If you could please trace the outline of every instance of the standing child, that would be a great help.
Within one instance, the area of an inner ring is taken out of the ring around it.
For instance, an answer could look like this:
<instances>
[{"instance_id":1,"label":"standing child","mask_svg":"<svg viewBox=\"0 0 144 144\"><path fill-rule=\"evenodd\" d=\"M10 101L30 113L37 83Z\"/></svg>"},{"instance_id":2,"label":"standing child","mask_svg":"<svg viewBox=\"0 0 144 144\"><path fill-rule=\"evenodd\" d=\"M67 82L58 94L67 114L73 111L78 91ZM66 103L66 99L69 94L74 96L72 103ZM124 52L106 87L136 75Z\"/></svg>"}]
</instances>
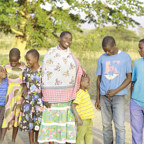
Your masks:
<instances>
[{"instance_id":1,"label":"standing child","mask_svg":"<svg viewBox=\"0 0 144 144\"><path fill-rule=\"evenodd\" d=\"M132 92L132 98L130 102L130 117L131 121L132 139L132 144L142 144L143 142L143 136L144 118L144 39L143 39L139 41L139 53L142 58L139 59L135 61L133 65L132 80L131 88Z\"/></svg>"},{"instance_id":2,"label":"standing child","mask_svg":"<svg viewBox=\"0 0 144 144\"><path fill-rule=\"evenodd\" d=\"M24 89L25 93L27 93L26 97L24 97L23 104L23 111L21 124L20 126L22 131L29 131L29 136L30 144L33 144L34 142L34 132L35 134L35 143L37 144L39 128L41 121L43 107L42 103L41 86L41 68L38 62L39 58L39 54L37 50L33 49L30 49L26 54L26 61L28 66L24 71L23 79L25 84Z\"/></svg>"},{"instance_id":3,"label":"standing child","mask_svg":"<svg viewBox=\"0 0 144 144\"><path fill-rule=\"evenodd\" d=\"M8 84L6 76L6 72L3 67L0 66L0 138L1 136L1 129L4 116L5 105L5 101L7 90Z\"/></svg>"},{"instance_id":4,"label":"standing child","mask_svg":"<svg viewBox=\"0 0 144 144\"><path fill-rule=\"evenodd\" d=\"M10 50L9 56L9 60L10 64L5 66L6 72L7 70L8 87L6 99L5 111L4 118L2 126L2 130L1 141L3 141L6 133L7 129L9 129L13 128L12 141L12 143L15 143L16 136L18 131L18 128L20 124L21 119L20 110L21 103L22 97L21 91L23 87L22 78L23 70L25 69L25 65L23 65L19 62L20 58L20 53L19 49L15 48L14 48Z\"/></svg>"},{"instance_id":5,"label":"standing child","mask_svg":"<svg viewBox=\"0 0 144 144\"><path fill-rule=\"evenodd\" d=\"M87 75L86 77L82 76L80 86L80 88L76 95L76 99L74 100L72 105L73 109L73 111L78 121L77 135L76 138L76 144L80 144L84 142L82 141L85 141L85 144L92 144L93 142L93 136L92 129L93 125L92 118L94 118L94 112L92 104L90 99L90 95L89 95L87 90L89 87L90 83L90 79Z\"/></svg>"},{"instance_id":6,"label":"standing child","mask_svg":"<svg viewBox=\"0 0 144 144\"><path fill-rule=\"evenodd\" d=\"M131 75L132 69L131 60L130 56L126 53L119 50L118 49L115 42L114 38L110 36L106 36L103 40L102 42L102 46L105 53L99 58L97 66L97 76L98 74L97 83L97 91L96 108L99 109L101 108L102 119L103 127L103 132L104 144L110 144L114 143L113 136L112 123L112 119L113 121L115 126L116 136L116 144L125 144L125 129L124 125L125 117L124 119L125 111L125 99L124 95L126 95L127 91L126 87L131 81Z\"/></svg>"}]
</instances>

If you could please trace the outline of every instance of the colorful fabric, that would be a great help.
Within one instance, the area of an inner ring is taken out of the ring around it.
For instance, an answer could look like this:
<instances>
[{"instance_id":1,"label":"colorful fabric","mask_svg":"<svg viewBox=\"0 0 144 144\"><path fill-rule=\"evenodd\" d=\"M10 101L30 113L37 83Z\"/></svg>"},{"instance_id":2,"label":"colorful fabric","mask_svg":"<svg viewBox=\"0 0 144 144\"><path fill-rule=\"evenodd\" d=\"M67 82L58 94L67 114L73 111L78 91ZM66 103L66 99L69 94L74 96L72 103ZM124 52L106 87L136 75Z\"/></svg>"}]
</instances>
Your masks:
<instances>
[{"instance_id":1,"label":"colorful fabric","mask_svg":"<svg viewBox=\"0 0 144 144\"><path fill-rule=\"evenodd\" d=\"M132 99L140 106L144 108L144 87L143 89L144 83L144 58L139 58L141 59L136 60L133 65L132 77L132 81L135 82L134 85L132 93Z\"/></svg>"},{"instance_id":2,"label":"colorful fabric","mask_svg":"<svg viewBox=\"0 0 144 144\"><path fill-rule=\"evenodd\" d=\"M80 81L82 73L83 75L83 70L80 65L80 64L76 58L71 53L69 48L65 50L63 50L58 47L54 47L49 50L45 56L43 61L42 74L42 85L43 101L48 101L49 103L66 102L73 100L75 97L76 93L80 86Z\"/></svg>"},{"instance_id":3,"label":"colorful fabric","mask_svg":"<svg viewBox=\"0 0 144 144\"><path fill-rule=\"evenodd\" d=\"M14 68L10 66L12 65L6 65L5 68L7 72L8 86L7 94L6 99L5 111L3 125L2 123L2 128L6 128L10 129L10 128L19 126L20 125L21 117L20 108L22 97L21 99L21 95L22 85L20 85L24 82L22 80L23 74L23 70L24 72L25 67L26 66L22 65L18 68Z\"/></svg>"},{"instance_id":4,"label":"colorful fabric","mask_svg":"<svg viewBox=\"0 0 144 144\"><path fill-rule=\"evenodd\" d=\"M93 144L93 132L92 131L93 123L92 119L85 119L87 120L83 120L83 125L78 125L77 128L76 143L77 144L85 144L83 143L88 144Z\"/></svg>"},{"instance_id":5,"label":"colorful fabric","mask_svg":"<svg viewBox=\"0 0 144 144\"><path fill-rule=\"evenodd\" d=\"M75 121L74 114L72 113L71 104L73 102L67 102L65 103L57 103L51 104L51 108L46 108L44 105L44 109L42 118L42 122L40 128L38 139L39 144L40 143L51 142L64 143L68 142L69 143L74 143L76 142L76 138Z\"/></svg>"},{"instance_id":6,"label":"colorful fabric","mask_svg":"<svg viewBox=\"0 0 144 144\"><path fill-rule=\"evenodd\" d=\"M106 95L107 91L111 89L115 89L119 87L125 80L127 77L127 73L131 73L132 71L132 62L130 57L127 53L120 51L118 53L114 55L110 55L110 56L105 53L102 55L100 57L97 64L97 75L101 75L100 90L100 94L102 95ZM115 95L126 95L127 93L127 89L125 88L119 92Z\"/></svg>"},{"instance_id":7,"label":"colorful fabric","mask_svg":"<svg viewBox=\"0 0 144 144\"><path fill-rule=\"evenodd\" d=\"M23 80L26 85L28 90L28 94L23 101L23 110L21 123L20 127L22 131L28 131L34 129L36 131L38 131L41 123L43 107L42 101L41 88L41 66L37 71L33 72L30 68L26 67L28 68L24 70Z\"/></svg>"},{"instance_id":8,"label":"colorful fabric","mask_svg":"<svg viewBox=\"0 0 144 144\"><path fill-rule=\"evenodd\" d=\"M8 78L4 78L2 82L2 86L0 83L0 106L5 106L5 102L7 91L8 84L7 79Z\"/></svg>"},{"instance_id":9,"label":"colorful fabric","mask_svg":"<svg viewBox=\"0 0 144 144\"><path fill-rule=\"evenodd\" d=\"M78 104L76 107L76 109L78 113L82 120L83 119L91 119L95 117L94 115L94 111L93 106L90 99L90 96L87 90L85 91L81 89L77 92L76 97L76 99L72 102Z\"/></svg>"}]
</instances>

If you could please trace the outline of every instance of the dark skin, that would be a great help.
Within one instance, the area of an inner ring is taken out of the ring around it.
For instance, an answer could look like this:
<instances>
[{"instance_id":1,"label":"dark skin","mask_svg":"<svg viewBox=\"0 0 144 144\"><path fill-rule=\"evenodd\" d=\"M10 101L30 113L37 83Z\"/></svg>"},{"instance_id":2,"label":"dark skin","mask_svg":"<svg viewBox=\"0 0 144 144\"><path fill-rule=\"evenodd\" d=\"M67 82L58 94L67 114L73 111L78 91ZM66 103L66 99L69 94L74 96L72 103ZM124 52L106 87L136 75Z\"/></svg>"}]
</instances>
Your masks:
<instances>
[{"instance_id":1,"label":"dark skin","mask_svg":"<svg viewBox=\"0 0 144 144\"><path fill-rule=\"evenodd\" d=\"M10 56L9 59L10 64L13 68L17 68L21 65L22 65L19 61L20 57L14 56ZM10 143L14 144L15 142L18 130L18 127L13 127L12 140L12 142ZM7 130L7 128L2 128L1 137L0 139L0 143L2 143L6 134Z\"/></svg>"},{"instance_id":2,"label":"dark skin","mask_svg":"<svg viewBox=\"0 0 144 144\"><path fill-rule=\"evenodd\" d=\"M87 75L87 77L84 78L86 79L81 80L80 89L84 90L85 91L89 88L90 84L90 79ZM83 125L83 122L76 109L76 106L79 104L73 103L72 104L72 110L75 116L76 116L78 121L78 125Z\"/></svg>"},{"instance_id":3,"label":"dark skin","mask_svg":"<svg viewBox=\"0 0 144 144\"><path fill-rule=\"evenodd\" d=\"M138 47L139 47L138 51L141 57L144 57L144 43L143 42L139 42ZM132 98L132 93L135 82L136 81L132 81L131 84L131 97L129 98Z\"/></svg>"},{"instance_id":4,"label":"dark skin","mask_svg":"<svg viewBox=\"0 0 144 144\"><path fill-rule=\"evenodd\" d=\"M109 90L107 91L106 96L109 98L113 96L129 85L131 81L131 73L127 73L126 75L126 79L125 80L118 88ZM95 106L97 110L100 110L100 89L101 75L98 75L96 84L97 86L97 96ZM111 56L109 55L114 55L118 53L118 48L117 50L116 45L112 46L111 48L111 46L103 47L104 51L108 54L107 55Z\"/></svg>"},{"instance_id":5,"label":"dark skin","mask_svg":"<svg viewBox=\"0 0 144 144\"><path fill-rule=\"evenodd\" d=\"M38 57L35 56L30 53L29 53L27 54L26 55L26 60L27 64L31 69L33 72L37 71L37 70L40 66L38 62ZM30 144L35 144L33 143L38 144L39 144L38 141L38 131L32 130L29 132L29 140ZM22 91L24 98L27 94L27 87L25 83ZM23 110L23 106L21 103L21 112ZM34 137L35 135L35 139Z\"/></svg>"}]
</instances>

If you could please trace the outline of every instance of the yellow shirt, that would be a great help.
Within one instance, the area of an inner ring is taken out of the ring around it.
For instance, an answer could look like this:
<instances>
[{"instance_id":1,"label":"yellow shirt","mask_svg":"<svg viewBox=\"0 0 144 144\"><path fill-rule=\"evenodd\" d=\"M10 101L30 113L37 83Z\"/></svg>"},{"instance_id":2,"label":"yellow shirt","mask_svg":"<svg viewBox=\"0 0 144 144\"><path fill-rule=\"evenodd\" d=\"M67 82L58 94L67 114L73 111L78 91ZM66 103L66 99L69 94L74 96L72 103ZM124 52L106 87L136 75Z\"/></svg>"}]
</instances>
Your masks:
<instances>
[{"instance_id":1,"label":"yellow shirt","mask_svg":"<svg viewBox=\"0 0 144 144\"><path fill-rule=\"evenodd\" d=\"M91 119L95 117L94 114L93 106L90 99L90 96L87 90L85 91L81 89L77 92L76 97L76 99L72 102L78 104L76 107L76 109L78 113L82 120L83 119Z\"/></svg>"}]
</instances>

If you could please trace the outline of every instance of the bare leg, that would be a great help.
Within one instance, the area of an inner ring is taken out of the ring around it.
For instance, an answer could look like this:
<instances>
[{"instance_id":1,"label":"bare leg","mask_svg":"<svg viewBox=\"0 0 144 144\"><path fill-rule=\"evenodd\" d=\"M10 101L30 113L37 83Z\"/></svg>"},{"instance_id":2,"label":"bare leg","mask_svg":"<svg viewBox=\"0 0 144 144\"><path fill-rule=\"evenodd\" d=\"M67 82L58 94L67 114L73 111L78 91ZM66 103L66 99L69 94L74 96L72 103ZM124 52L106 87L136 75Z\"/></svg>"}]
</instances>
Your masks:
<instances>
[{"instance_id":1,"label":"bare leg","mask_svg":"<svg viewBox=\"0 0 144 144\"><path fill-rule=\"evenodd\" d=\"M34 131L32 129L29 133L29 138L30 144L34 144Z\"/></svg>"},{"instance_id":2,"label":"bare leg","mask_svg":"<svg viewBox=\"0 0 144 144\"><path fill-rule=\"evenodd\" d=\"M16 138L18 130L18 127L13 127L12 139L12 143L15 143Z\"/></svg>"},{"instance_id":3,"label":"bare leg","mask_svg":"<svg viewBox=\"0 0 144 144\"><path fill-rule=\"evenodd\" d=\"M54 144L54 142L49 142L49 144Z\"/></svg>"},{"instance_id":4,"label":"bare leg","mask_svg":"<svg viewBox=\"0 0 144 144\"><path fill-rule=\"evenodd\" d=\"M35 131L35 144L39 144L38 141L38 132L40 131Z\"/></svg>"},{"instance_id":5,"label":"bare leg","mask_svg":"<svg viewBox=\"0 0 144 144\"><path fill-rule=\"evenodd\" d=\"M66 142L66 144L72 144L67 142Z\"/></svg>"},{"instance_id":6,"label":"bare leg","mask_svg":"<svg viewBox=\"0 0 144 144\"><path fill-rule=\"evenodd\" d=\"M7 128L2 128L1 130L1 134L0 143L2 143L4 139L5 135L7 131Z\"/></svg>"}]
</instances>

